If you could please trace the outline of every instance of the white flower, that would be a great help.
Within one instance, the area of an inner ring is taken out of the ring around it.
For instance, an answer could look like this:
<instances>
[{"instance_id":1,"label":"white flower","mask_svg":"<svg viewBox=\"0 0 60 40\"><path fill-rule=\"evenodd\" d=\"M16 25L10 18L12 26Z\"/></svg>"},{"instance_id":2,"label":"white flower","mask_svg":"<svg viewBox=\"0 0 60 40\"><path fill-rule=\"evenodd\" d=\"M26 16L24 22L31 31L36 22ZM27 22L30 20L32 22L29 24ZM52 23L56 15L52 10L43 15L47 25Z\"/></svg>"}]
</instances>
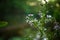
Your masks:
<instances>
[{"instance_id":1,"label":"white flower","mask_svg":"<svg viewBox=\"0 0 60 40\"><path fill-rule=\"evenodd\" d=\"M26 20L27 24L29 21L30 20Z\"/></svg>"},{"instance_id":2,"label":"white flower","mask_svg":"<svg viewBox=\"0 0 60 40\"><path fill-rule=\"evenodd\" d=\"M49 2L49 0L45 0L48 2Z\"/></svg>"},{"instance_id":3,"label":"white flower","mask_svg":"<svg viewBox=\"0 0 60 40\"><path fill-rule=\"evenodd\" d=\"M39 39L40 37L40 33L39 31L36 35L36 39Z\"/></svg>"},{"instance_id":4,"label":"white flower","mask_svg":"<svg viewBox=\"0 0 60 40\"><path fill-rule=\"evenodd\" d=\"M41 10L38 14L42 19L43 16Z\"/></svg>"},{"instance_id":5,"label":"white flower","mask_svg":"<svg viewBox=\"0 0 60 40\"><path fill-rule=\"evenodd\" d=\"M40 35L36 35L36 38L39 39L40 37Z\"/></svg>"},{"instance_id":6,"label":"white flower","mask_svg":"<svg viewBox=\"0 0 60 40\"><path fill-rule=\"evenodd\" d=\"M51 18L52 16L51 15L47 15L47 18Z\"/></svg>"},{"instance_id":7,"label":"white flower","mask_svg":"<svg viewBox=\"0 0 60 40\"><path fill-rule=\"evenodd\" d=\"M34 21L35 22L39 21L35 18Z\"/></svg>"},{"instance_id":8,"label":"white flower","mask_svg":"<svg viewBox=\"0 0 60 40\"><path fill-rule=\"evenodd\" d=\"M28 14L28 16L33 16L33 14Z\"/></svg>"},{"instance_id":9,"label":"white flower","mask_svg":"<svg viewBox=\"0 0 60 40\"><path fill-rule=\"evenodd\" d=\"M60 29L60 26L59 25L55 25L54 28L55 29L57 30Z\"/></svg>"},{"instance_id":10,"label":"white flower","mask_svg":"<svg viewBox=\"0 0 60 40\"><path fill-rule=\"evenodd\" d=\"M45 4L45 2L46 1L42 0L42 4Z\"/></svg>"},{"instance_id":11,"label":"white flower","mask_svg":"<svg viewBox=\"0 0 60 40\"><path fill-rule=\"evenodd\" d=\"M42 13L43 12L39 11L38 15L42 15Z\"/></svg>"},{"instance_id":12,"label":"white flower","mask_svg":"<svg viewBox=\"0 0 60 40\"><path fill-rule=\"evenodd\" d=\"M44 30L47 30L45 27Z\"/></svg>"},{"instance_id":13,"label":"white flower","mask_svg":"<svg viewBox=\"0 0 60 40\"><path fill-rule=\"evenodd\" d=\"M32 27L33 23L32 22L34 21L29 21L29 23Z\"/></svg>"},{"instance_id":14,"label":"white flower","mask_svg":"<svg viewBox=\"0 0 60 40\"><path fill-rule=\"evenodd\" d=\"M43 38L43 40L48 40L48 38Z\"/></svg>"},{"instance_id":15,"label":"white flower","mask_svg":"<svg viewBox=\"0 0 60 40\"><path fill-rule=\"evenodd\" d=\"M28 15L27 17L26 15L26 19L29 19Z\"/></svg>"}]
</instances>

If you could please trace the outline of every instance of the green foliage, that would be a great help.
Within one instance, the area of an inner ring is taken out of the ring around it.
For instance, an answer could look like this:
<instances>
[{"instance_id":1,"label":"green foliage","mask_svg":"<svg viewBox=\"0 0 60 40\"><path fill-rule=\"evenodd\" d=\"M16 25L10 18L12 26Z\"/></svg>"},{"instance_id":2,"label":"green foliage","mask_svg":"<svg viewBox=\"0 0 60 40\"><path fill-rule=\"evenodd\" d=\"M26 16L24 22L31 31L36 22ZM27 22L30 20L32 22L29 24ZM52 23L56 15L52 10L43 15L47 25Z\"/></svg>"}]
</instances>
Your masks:
<instances>
[{"instance_id":1,"label":"green foliage","mask_svg":"<svg viewBox=\"0 0 60 40\"><path fill-rule=\"evenodd\" d=\"M8 24L8 22L0 21L0 28L6 27Z\"/></svg>"}]
</instances>

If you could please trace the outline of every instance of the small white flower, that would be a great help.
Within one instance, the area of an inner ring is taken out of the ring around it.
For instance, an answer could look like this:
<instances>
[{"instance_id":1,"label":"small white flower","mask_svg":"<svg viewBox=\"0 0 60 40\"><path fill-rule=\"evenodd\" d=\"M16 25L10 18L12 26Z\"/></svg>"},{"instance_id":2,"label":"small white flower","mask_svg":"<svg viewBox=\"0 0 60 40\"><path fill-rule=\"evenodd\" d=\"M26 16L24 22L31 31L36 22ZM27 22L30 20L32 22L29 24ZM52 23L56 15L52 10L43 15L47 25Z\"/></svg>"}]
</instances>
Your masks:
<instances>
[{"instance_id":1,"label":"small white flower","mask_svg":"<svg viewBox=\"0 0 60 40\"><path fill-rule=\"evenodd\" d=\"M40 37L40 33L39 31L36 35L36 39L39 39Z\"/></svg>"},{"instance_id":2,"label":"small white flower","mask_svg":"<svg viewBox=\"0 0 60 40\"><path fill-rule=\"evenodd\" d=\"M38 15L42 15L42 12L39 12Z\"/></svg>"},{"instance_id":3,"label":"small white flower","mask_svg":"<svg viewBox=\"0 0 60 40\"><path fill-rule=\"evenodd\" d=\"M47 18L51 18L52 16L51 15L47 15Z\"/></svg>"},{"instance_id":4,"label":"small white flower","mask_svg":"<svg viewBox=\"0 0 60 40\"><path fill-rule=\"evenodd\" d=\"M29 23L32 27L33 24L32 21L29 21Z\"/></svg>"},{"instance_id":5,"label":"small white flower","mask_svg":"<svg viewBox=\"0 0 60 40\"><path fill-rule=\"evenodd\" d=\"M41 19L43 17L41 14Z\"/></svg>"},{"instance_id":6,"label":"small white flower","mask_svg":"<svg viewBox=\"0 0 60 40\"><path fill-rule=\"evenodd\" d=\"M28 14L28 16L33 16L33 14Z\"/></svg>"},{"instance_id":7,"label":"small white flower","mask_svg":"<svg viewBox=\"0 0 60 40\"><path fill-rule=\"evenodd\" d=\"M29 19L28 15L27 17L26 15L26 19Z\"/></svg>"},{"instance_id":8,"label":"small white flower","mask_svg":"<svg viewBox=\"0 0 60 40\"><path fill-rule=\"evenodd\" d=\"M42 18L43 17L42 12L39 12L38 15Z\"/></svg>"},{"instance_id":9,"label":"small white flower","mask_svg":"<svg viewBox=\"0 0 60 40\"><path fill-rule=\"evenodd\" d=\"M42 4L43 4L47 3L43 0L42 0Z\"/></svg>"},{"instance_id":10,"label":"small white flower","mask_svg":"<svg viewBox=\"0 0 60 40\"><path fill-rule=\"evenodd\" d=\"M54 28L55 29L57 30L60 29L60 26L59 25L55 25Z\"/></svg>"},{"instance_id":11,"label":"small white flower","mask_svg":"<svg viewBox=\"0 0 60 40\"><path fill-rule=\"evenodd\" d=\"M26 20L27 23L29 20Z\"/></svg>"},{"instance_id":12,"label":"small white flower","mask_svg":"<svg viewBox=\"0 0 60 40\"><path fill-rule=\"evenodd\" d=\"M29 23L32 23L33 21L34 20L29 20Z\"/></svg>"},{"instance_id":13,"label":"small white flower","mask_svg":"<svg viewBox=\"0 0 60 40\"><path fill-rule=\"evenodd\" d=\"M34 21L35 22L39 21L35 18Z\"/></svg>"},{"instance_id":14,"label":"small white flower","mask_svg":"<svg viewBox=\"0 0 60 40\"><path fill-rule=\"evenodd\" d=\"M45 27L44 30L47 30Z\"/></svg>"},{"instance_id":15,"label":"small white flower","mask_svg":"<svg viewBox=\"0 0 60 40\"><path fill-rule=\"evenodd\" d=\"M49 0L45 0L48 2L49 2Z\"/></svg>"},{"instance_id":16,"label":"small white flower","mask_svg":"<svg viewBox=\"0 0 60 40\"><path fill-rule=\"evenodd\" d=\"M43 38L43 40L48 40L48 38Z\"/></svg>"},{"instance_id":17,"label":"small white flower","mask_svg":"<svg viewBox=\"0 0 60 40\"><path fill-rule=\"evenodd\" d=\"M40 37L40 35L37 35L36 38L39 39Z\"/></svg>"}]
</instances>

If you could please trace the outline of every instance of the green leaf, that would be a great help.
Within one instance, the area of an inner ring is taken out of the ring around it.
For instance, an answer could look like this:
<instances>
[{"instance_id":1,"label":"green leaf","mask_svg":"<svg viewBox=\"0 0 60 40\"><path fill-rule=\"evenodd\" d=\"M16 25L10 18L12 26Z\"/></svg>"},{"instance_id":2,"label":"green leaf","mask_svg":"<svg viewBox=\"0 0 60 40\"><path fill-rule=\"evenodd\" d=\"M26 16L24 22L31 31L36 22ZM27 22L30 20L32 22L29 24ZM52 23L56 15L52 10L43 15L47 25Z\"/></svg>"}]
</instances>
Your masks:
<instances>
[{"instance_id":1,"label":"green leaf","mask_svg":"<svg viewBox=\"0 0 60 40\"><path fill-rule=\"evenodd\" d=\"M7 26L8 24L8 22L0 21L0 28L3 27Z\"/></svg>"}]
</instances>

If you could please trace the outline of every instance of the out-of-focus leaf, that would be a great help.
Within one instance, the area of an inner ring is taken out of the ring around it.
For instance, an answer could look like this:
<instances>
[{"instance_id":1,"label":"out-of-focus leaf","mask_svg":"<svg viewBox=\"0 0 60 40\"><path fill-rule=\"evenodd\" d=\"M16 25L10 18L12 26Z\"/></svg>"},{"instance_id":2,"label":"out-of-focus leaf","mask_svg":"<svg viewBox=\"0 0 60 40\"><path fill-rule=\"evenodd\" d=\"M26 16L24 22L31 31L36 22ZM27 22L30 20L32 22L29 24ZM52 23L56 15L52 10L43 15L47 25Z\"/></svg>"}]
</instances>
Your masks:
<instances>
[{"instance_id":1,"label":"out-of-focus leaf","mask_svg":"<svg viewBox=\"0 0 60 40\"><path fill-rule=\"evenodd\" d=\"M0 29L2 27L6 27L8 24L8 22L0 21Z\"/></svg>"}]
</instances>

